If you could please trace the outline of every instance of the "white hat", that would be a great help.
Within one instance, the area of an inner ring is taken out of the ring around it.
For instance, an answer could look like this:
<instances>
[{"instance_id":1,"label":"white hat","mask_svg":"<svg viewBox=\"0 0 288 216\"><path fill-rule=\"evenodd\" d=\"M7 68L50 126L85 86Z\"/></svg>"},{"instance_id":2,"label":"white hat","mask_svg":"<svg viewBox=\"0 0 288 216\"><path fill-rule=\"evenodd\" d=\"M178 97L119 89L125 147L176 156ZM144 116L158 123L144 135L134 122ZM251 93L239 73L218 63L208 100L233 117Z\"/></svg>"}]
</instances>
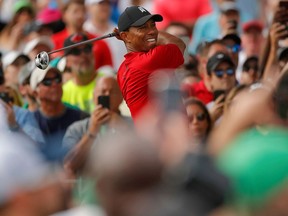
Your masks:
<instances>
[{"instance_id":1,"label":"white hat","mask_svg":"<svg viewBox=\"0 0 288 216\"><path fill-rule=\"evenodd\" d=\"M40 36L42 37L38 37L28 42L25 46L23 50L24 55L25 54L28 54L30 52L39 44L43 44L50 48L52 50L54 47L54 45L51 39L49 38L51 37L45 36Z\"/></svg>"},{"instance_id":2,"label":"white hat","mask_svg":"<svg viewBox=\"0 0 288 216\"><path fill-rule=\"evenodd\" d=\"M49 66L44 70L40 69L36 67L32 72L30 79L30 85L33 90L36 90L37 86L45 77L48 72L49 71L53 69L54 70L58 73L60 73L60 71L58 69L54 67Z\"/></svg>"},{"instance_id":3,"label":"white hat","mask_svg":"<svg viewBox=\"0 0 288 216\"><path fill-rule=\"evenodd\" d=\"M0 150L0 204L3 204L8 201L19 191L32 190L38 188L43 185L45 179L49 176L50 172L50 167L36 148L34 144L28 139L22 135L13 134L8 132L1 131Z\"/></svg>"},{"instance_id":4,"label":"white hat","mask_svg":"<svg viewBox=\"0 0 288 216\"><path fill-rule=\"evenodd\" d=\"M28 61L29 57L22 53L18 51L11 51L9 52L3 56L2 60L3 68L4 69L6 69L6 67L12 64L18 57L23 56L25 59L26 57Z\"/></svg>"},{"instance_id":5,"label":"white hat","mask_svg":"<svg viewBox=\"0 0 288 216\"><path fill-rule=\"evenodd\" d=\"M85 0L85 5L90 5L98 3L105 1L106 0Z\"/></svg>"}]
</instances>

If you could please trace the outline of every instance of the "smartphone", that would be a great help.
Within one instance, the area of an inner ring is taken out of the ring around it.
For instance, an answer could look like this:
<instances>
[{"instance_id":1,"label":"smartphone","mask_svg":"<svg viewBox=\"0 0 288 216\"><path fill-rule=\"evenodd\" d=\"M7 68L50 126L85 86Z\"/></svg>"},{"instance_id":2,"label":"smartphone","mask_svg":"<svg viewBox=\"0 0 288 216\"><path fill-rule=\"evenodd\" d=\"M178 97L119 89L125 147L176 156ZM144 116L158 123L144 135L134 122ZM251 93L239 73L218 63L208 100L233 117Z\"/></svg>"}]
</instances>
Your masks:
<instances>
[{"instance_id":1,"label":"smartphone","mask_svg":"<svg viewBox=\"0 0 288 216\"><path fill-rule=\"evenodd\" d=\"M102 96L98 96L98 104L102 105L103 109L104 108L110 109L110 97L105 95L100 95Z\"/></svg>"},{"instance_id":2,"label":"smartphone","mask_svg":"<svg viewBox=\"0 0 288 216\"><path fill-rule=\"evenodd\" d=\"M213 100L216 101L219 96L222 95L226 95L226 91L224 90L215 90L213 93ZM225 98L225 96L222 101L221 99L221 102L224 102Z\"/></svg>"},{"instance_id":3,"label":"smartphone","mask_svg":"<svg viewBox=\"0 0 288 216\"><path fill-rule=\"evenodd\" d=\"M0 92L0 99L4 101L4 102L8 104L8 103L12 101L12 100L8 93L6 92Z\"/></svg>"}]
</instances>

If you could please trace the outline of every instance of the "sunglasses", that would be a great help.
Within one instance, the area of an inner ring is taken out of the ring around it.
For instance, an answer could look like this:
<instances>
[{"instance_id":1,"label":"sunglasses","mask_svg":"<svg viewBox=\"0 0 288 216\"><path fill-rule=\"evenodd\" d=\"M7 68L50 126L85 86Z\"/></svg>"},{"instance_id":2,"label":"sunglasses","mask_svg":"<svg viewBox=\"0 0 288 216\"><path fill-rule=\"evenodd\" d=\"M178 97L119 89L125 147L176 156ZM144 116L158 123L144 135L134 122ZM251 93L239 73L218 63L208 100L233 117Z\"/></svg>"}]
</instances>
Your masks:
<instances>
[{"instance_id":1,"label":"sunglasses","mask_svg":"<svg viewBox=\"0 0 288 216\"><path fill-rule=\"evenodd\" d=\"M226 70L216 70L214 71L215 75L219 78L222 78L224 75L225 72L228 76L233 76L235 74L235 70L233 69L228 69Z\"/></svg>"},{"instance_id":2,"label":"sunglasses","mask_svg":"<svg viewBox=\"0 0 288 216\"><path fill-rule=\"evenodd\" d=\"M70 52L69 50L68 53L68 54L77 56L81 55L82 52L86 54L90 54L92 50L92 47L90 46L86 46L83 48L71 48Z\"/></svg>"},{"instance_id":3,"label":"sunglasses","mask_svg":"<svg viewBox=\"0 0 288 216\"><path fill-rule=\"evenodd\" d=\"M205 113L197 113L199 114L189 116L188 118L189 122L193 122L194 120L195 117L199 123L200 122L201 122L205 120L206 118L206 117Z\"/></svg>"},{"instance_id":4,"label":"sunglasses","mask_svg":"<svg viewBox=\"0 0 288 216\"><path fill-rule=\"evenodd\" d=\"M53 81L57 84L62 83L62 77L60 76L56 76L52 78L46 78L41 81L41 83L45 86L51 86L53 82Z\"/></svg>"},{"instance_id":5,"label":"sunglasses","mask_svg":"<svg viewBox=\"0 0 288 216\"><path fill-rule=\"evenodd\" d=\"M228 49L233 53L239 53L242 49L240 45L236 44L232 46L227 46Z\"/></svg>"}]
</instances>

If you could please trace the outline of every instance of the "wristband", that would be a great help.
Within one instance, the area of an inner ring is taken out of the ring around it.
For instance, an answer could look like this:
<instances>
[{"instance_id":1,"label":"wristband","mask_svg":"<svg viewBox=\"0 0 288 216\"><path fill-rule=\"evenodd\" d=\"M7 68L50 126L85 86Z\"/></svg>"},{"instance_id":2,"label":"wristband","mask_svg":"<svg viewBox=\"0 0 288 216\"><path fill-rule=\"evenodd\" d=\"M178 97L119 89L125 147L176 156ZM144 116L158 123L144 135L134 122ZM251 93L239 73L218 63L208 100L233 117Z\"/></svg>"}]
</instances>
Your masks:
<instances>
[{"instance_id":1,"label":"wristband","mask_svg":"<svg viewBox=\"0 0 288 216\"><path fill-rule=\"evenodd\" d=\"M87 135L89 139L95 139L96 137L97 136L88 131L86 134Z\"/></svg>"}]
</instances>

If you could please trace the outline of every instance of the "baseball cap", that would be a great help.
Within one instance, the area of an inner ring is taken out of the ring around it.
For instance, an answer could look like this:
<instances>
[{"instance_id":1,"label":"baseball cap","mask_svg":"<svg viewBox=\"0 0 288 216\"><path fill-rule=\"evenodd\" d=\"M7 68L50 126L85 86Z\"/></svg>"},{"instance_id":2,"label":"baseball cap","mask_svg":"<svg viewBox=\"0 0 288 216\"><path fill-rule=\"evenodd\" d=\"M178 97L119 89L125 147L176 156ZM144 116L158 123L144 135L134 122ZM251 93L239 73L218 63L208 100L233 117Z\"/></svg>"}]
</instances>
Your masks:
<instances>
[{"instance_id":1,"label":"baseball cap","mask_svg":"<svg viewBox=\"0 0 288 216\"><path fill-rule=\"evenodd\" d=\"M50 168L34 144L30 142L30 140L23 136L15 133L4 132L2 129L1 133L0 148L0 179L1 183L0 188L0 205L4 204L10 200L18 191L22 191L31 190L41 187L43 185L44 181L50 174Z\"/></svg>"},{"instance_id":2,"label":"baseball cap","mask_svg":"<svg viewBox=\"0 0 288 216\"><path fill-rule=\"evenodd\" d=\"M50 65L44 70L40 69L36 67L32 72L30 79L30 85L33 90L35 90L36 89L38 84L44 79L46 75L50 70L54 70L56 72L60 74L60 72L57 68L53 67L51 67Z\"/></svg>"},{"instance_id":3,"label":"baseball cap","mask_svg":"<svg viewBox=\"0 0 288 216\"><path fill-rule=\"evenodd\" d=\"M33 50L37 45L41 44L45 45L51 49L52 50L54 46L54 45L51 39L49 38L51 37L46 36L42 36L38 37L28 42L25 46L22 53L27 54Z\"/></svg>"},{"instance_id":4,"label":"baseball cap","mask_svg":"<svg viewBox=\"0 0 288 216\"><path fill-rule=\"evenodd\" d=\"M236 43L234 44L241 45L241 38L237 35L239 34L230 33L232 34L228 34L223 37L222 40L229 40L229 39L234 41Z\"/></svg>"},{"instance_id":5,"label":"baseball cap","mask_svg":"<svg viewBox=\"0 0 288 216\"><path fill-rule=\"evenodd\" d=\"M239 10L236 3L234 2L223 2L219 7L219 8L222 13L226 13L230 11L234 11L238 12Z\"/></svg>"},{"instance_id":6,"label":"baseball cap","mask_svg":"<svg viewBox=\"0 0 288 216\"><path fill-rule=\"evenodd\" d=\"M267 133L260 132L258 129L254 128L242 133L231 143L227 147L217 158L217 167L232 181L232 200L238 205L252 206L264 204L270 197L276 195L283 187L287 188L288 172L287 168L288 164L288 146L287 144L288 134L286 129L276 128L266 128Z\"/></svg>"},{"instance_id":7,"label":"baseball cap","mask_svg":"<svg viewBox=\"0 0 288 216\"><path fill-rule=\"evenodd\" d=\"M118 22L118 28L120 32L127 30L129 27L133 26L135 27L140 26L147 22L149 19L153 19L156 22L160 22L164 19L163 18L161 15L157 14L152 15L144 8L140 6L130 6L132 7L127 7L124 12L120 15Z\"/></svg>"},{"instance_id":8,"label":"baseball cap","mask_svg":"<svg viewBox=\"0 0 288 216\"><path fill-rule=\"evenodd\" d=\"M89 5L96 4L103 2L109 2L109 0L85 0L85 5Z\"/></svg>"},{"instance_id":9,"label":"baseball cap","mask_svg":"<svg viewBox=\"0 0 288 216\"><path fill-rule=\"evenodd\" d=\"M24 8L32 9L33 11L33 8L31 2L27 0L20 0L16 1L13 7L14 13L16 13L20 10Z\"/></svg>"},{"instance_id":10,"label":"baseball cap","mask_svg":"<svg viewBox=\"0 0 288 216\"><path fill-rule=\"evenodd\" d=\"M3 68L4 69L8 66L14 63L17 59L21 57L27 59L27 61L30 61L29 57L26 55L18 51L11 51L9 52L3 56L2 60Z\"/></svg>"},{"instance_id":11,"label":"baseball cap","mask_svg":"<svg viewBox=\"0 0 288 216\"><path fill-rule=\"evenodd\" d=\"M235 67L235 65L229 55L226 54L221 52L219 52L215 54L211 57L209 59L207 63L206 68L209 75L213 70L215 70L218 65L223 62L226 62L234 67Z\"/></svg>"},{"instance_id":12,"label":"baseball cap","mask_svg":"<svg viewBox=\"0 0 288 216\"><path fill-rule=\"evenodd\" d=\"M89 39L87 35L83 33L77 33L73 34L67 37L64 42L64 47L65 47L88 40ZM65 51L64 49L64 55L66 55L70 53L70 49L66 49ZM93 47L92 46L91 44L85 44L85 46Z\"/></svg>"},{"instance_id":13,"label":"baseball cap","mask_svg":"<svg viewBox=\"0 0 288 216\"><path fill-rule=\"evenodd\" d=\"M26 63L21 69L18 76L18 81L21 86L27 78L29 78L32 73L32 72L36 67L34 62L33 61L29 61L31 62Z\"/></svg>"},{"instance_id":14,"label":"baseball cap","mask_svg":"<svg viewBox=\"0 0 288 216\"><path fill-rule=\"evenodd\" d=\"M261 32L262 32L264 26L263 26L262 22L261 22L257 20L253 20L249 21L245 23L243 23L242 28L243 32L247 32L250 29L256 29Z\"/></svg>"},{"instance_id":15,"label":"baseball cap","mask_svg":"<svg viewBox=\"0 0 288 216\"><path fill-rule=\"evenodd\" d=\"M49 24L55 22L62 19L62 14L60 10L59 9L49 8L51 7L46 7L37 14L37 16L36 20L39 22L40 22L45 25L45 24Z\"/></svg>"}]
</instances>

